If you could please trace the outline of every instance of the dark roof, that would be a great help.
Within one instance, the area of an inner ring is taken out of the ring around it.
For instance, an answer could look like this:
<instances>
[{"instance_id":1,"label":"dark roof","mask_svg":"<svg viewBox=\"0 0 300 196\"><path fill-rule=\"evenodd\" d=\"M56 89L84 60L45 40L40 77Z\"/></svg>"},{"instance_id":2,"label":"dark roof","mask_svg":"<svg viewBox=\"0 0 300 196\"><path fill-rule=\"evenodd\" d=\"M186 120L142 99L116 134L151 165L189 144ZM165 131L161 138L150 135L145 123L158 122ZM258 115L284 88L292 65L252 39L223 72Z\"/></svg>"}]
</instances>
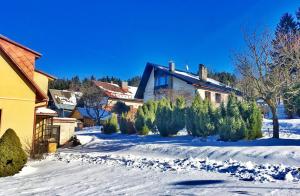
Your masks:
<instances>
[{"instance_id":1,"label":"dark roof","mask_svg":"<svg viewBox=\"0 0 300 196\"><path fill-rule=\"evenodd\" d=\"M158 70L160 70L167 74L175 77L186 82L191 85L195 86L196 88L203 89L213 90L214 91L226 93L234 93L241 96L241 92L231 87L217 81L208 77L207 81L206 81L199 79L199 76L194 74L179 70L174 70L176 71L171 72L168 67L156 64L151 63L147 63L140 83L137 90L135 97L139 99L143 99L143 95L147 84L151 73L154 68Z\"/></svg>"}]
</instances>

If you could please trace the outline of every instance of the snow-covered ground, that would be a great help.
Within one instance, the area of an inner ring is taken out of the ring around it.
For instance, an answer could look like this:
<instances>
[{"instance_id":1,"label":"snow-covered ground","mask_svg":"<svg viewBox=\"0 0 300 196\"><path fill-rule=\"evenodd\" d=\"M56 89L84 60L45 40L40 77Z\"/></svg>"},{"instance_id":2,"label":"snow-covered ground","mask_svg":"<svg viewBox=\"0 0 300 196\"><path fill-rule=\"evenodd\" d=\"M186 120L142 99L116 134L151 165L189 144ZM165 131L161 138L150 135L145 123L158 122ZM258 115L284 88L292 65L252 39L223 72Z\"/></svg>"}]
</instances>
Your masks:
<instances>
[{"instance_id":1,"label":"snow-covered ground","mask_svg":"<svg viewBox=\"0 0 300 196\"><path fill-rule=\"evenodd\" d=\"M20 173L12 177L0 178L0 195L127 195L237 195L241 194L252 195L300 195L300 119L292 120L281 120L280 123L282 132L280 140L270 138L271 134L268 130L272 125L270 120L264 120L264 137L255 141L221 142L212 137L207 139L193 138L182 133L178 136L163 138L157 135L142 136L117 134L109 135L102 134L96 129L85 130L77 133L83 145L70 149L62 149L56 154L50 155L41 161L30 161Z\"/></svg>"}]
</instances>

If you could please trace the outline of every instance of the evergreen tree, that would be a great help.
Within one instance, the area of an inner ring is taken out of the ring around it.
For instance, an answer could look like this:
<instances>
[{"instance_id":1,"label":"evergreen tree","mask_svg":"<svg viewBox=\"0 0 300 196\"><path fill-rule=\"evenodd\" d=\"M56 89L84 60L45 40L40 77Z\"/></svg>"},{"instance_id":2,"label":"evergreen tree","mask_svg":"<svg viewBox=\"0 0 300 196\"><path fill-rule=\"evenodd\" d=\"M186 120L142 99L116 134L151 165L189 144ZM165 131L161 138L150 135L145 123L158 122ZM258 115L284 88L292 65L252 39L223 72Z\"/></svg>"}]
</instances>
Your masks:
<instances>
[{"instance_id":1,"label":"evergreen tree","mask_svg":"<svg viewBox=\"0 0 300 196\"><path fill-rule=\"evenodd\" d=\"M297 61L296 62L293 56L288 56L284 50L284 49L289 48L290 45L292 45L291 42L294 42L295 37L298 32L299 34L299 30L297 26L297 23L294 18L291 14L286 13L282 16L278 25L277 26L275 33L275 39L273 40L273 44L274 48L273 55L275 66L282 66L296 65L293 67L296 67ZM285 108L286 113L290 119L291 117L292 119L294 112L294 107L291 96L288 92L290 91L289 88L295 88L292 86L286 86L283 90L283 97ZM296 70L298 69L294 68L296 69L291 69L289 74L290 76L290 80L293 80L293 76Z\"/></svg>"},{"instance_id":2,"label":"evergreen tree","mask_svg":"<svg viewBox=\"0 0 300 196\"><path fill-rule=\"evenodd\" d=\"M185 126L185 109L186 105L184 97L177 97L175 103L172 114L172 128L176 133L173 134L177 134L178 131L182 130Z\"/></svg>"},{"instance_id":3,"label":"evergreen tree","mask_svg":"<svg viewBox=\"0 0 300 196\"><path fill-rule=\"evenodd\" d=\"M108 120L106 122L104 126L103 131L106 134L110 134L118 132L118 123L117 116L116 114L112 114L111 118Z\"/></svg>"},{"instance_id":4,"label":"evergreen tree","mask_svg":"<svg viewBox=\"0 0 300 196\"><path fill-rule=\"evenodd\" d=\"M141 80L141 76L135 76L127 80L128 81L128 85L131 86L133 86L138 87Z\"/></svg>"},{"instance_id":5,"label":"evergreen tree","mask_svg":"<svg viewBox=\"0 0 300 196\"><path fill-rule=\"evenodd\" d=\"M282 34L288 35L289 34L295 34L297 31L297 23L292 15L288 13L285 13L281 18L279 24L277 25L275 33L276 39Z\"/></svg>"},{"instance_id":6,"label":"evergreen tree","mask_svg":"<svg viewBox=\"0 0 300 196\"><path fill-rule=\"evenodd\" d=\"M142 130L142 129L145 124L145 117L142 106L140 106L137 111L135 123L135 128L136 128L138 132Z\"/></svg>"},{"instance_id":7,"label":"evergreen tree","mask_svg":"<svg viewBox=\"0 0 300 196\"><path fill-rule=\"evenodd\" d=\"M228 102L226 108L226 115L221 117L218 121L218 122L217 126L219 131L220 139L226 141L230 140L231 141L236 141L242 139L247 139L248 137L248 132L246 124L242 117L241 113L240 115L239 105L236 97L232 95L230 95L228 99Z\"/></svg>"},{"instance_id":8,"label":"evergreen tree","mask_svg":"<svg viewBox=\"0 0 300 196\"><path fill-rule=\"evenodd\" d=\"M215 119L213 115L213 110L209 101L204 99L204 102L198 94L197 94L194 99L191 106L187 108L186 117L186 126L188 133L198 137L206 137L210 135L213 135L215 131L215 125L214 123Z\"/></svg>"},{"instance_id":9,"label":"evergreen tree","mask_svg":"<svg viewBox=\"0 0 300 196\"><path fill-rule=\"evenodd\" d=\"M141 131L144 125L148 125L147 126L150 130L155 131L155 124L154 124L157 107L157 102L151 101L153 100L150 100L142 106L139 107L136 115L136 119L135 124L137 131Z\"/></svg>"},{"instance_id":10,"label":"evergreen tree","mask_svg":"<svg viewBox=\"0 0 300 196\"><path fill-rule=\"evenodd\" d=\"M23 168L27 161L27 156L23 149L19 138L16 134L12 129L8 129L2 136L0 140L0 177L10 176L15 174L17 173Z\"/></svg>"},{"instance_id":11,"label":"evergreen tree","mask_svg":"<svg viewBox=\"0 0 300 196\"><path fill-rule=\"evenodd\" d=\"M156 115L155 119L155 123L160 134L160 135L165 137L167 136L174 135L177 133L173 126L172 125L172 118L173 108L172 103L168 100L164 98L158 102L158 103Z\"/></svg>"},{"instance_id":12,"label":"evergreen tree","mask_svg":"<svg viewBox=\"0 0 300 196\"><path fill-rule=\"evenodd\" d=\"M74 76L76 77L72 77L70 81L69 89L75 91L79 91L81 87L81 82L78 76Z\"/></svg>"}]
</instances>

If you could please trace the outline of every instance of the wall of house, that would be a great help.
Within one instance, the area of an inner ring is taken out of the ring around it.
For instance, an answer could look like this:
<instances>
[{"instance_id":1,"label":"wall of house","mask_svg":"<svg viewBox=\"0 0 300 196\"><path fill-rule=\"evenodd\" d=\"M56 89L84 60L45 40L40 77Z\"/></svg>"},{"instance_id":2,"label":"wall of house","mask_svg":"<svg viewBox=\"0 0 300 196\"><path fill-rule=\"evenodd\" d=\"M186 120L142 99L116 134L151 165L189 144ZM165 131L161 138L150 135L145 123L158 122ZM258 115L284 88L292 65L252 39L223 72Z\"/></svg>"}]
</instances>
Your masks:
<instances>
[{"instance_id":1,"label":"wall of house","mask_svg":"<svg viewBox=\"0 0 300 196\"><path fill-rule=\"evenodd\" d=\"M152 99L152 101L155 97L154 96L154 86L155 82L154 77L154 71L153 69L148 80L148 82L145 88L144 95L144 102L148 102L147 101Z\"/></svg>"},{"instance_id":2,"label":"wall of house","mask_svg":"<svg viewBox=\"0 0 300 196\"><path fill-rule=\"evenodd\" d=\"M188 100L189 101L194 97L195 93L196 90L194 86L187 84L186 82L174 77L173 78L173 93L186 97ZM154 99L158 97L155 97L154 92L155 79L154 76L154 70L152 70L147 84L145 88L144 97L144 102L146 102L149 100L156 100Z\"/></svg>"},{"instance_id":3,"label":"wall of house","mask_svg":"<svg viewBox=\"0 0 300 196\"><path fill-rule=\"evenodd\" d=\"M143 102L139 102L128 100L122 100L120 101L126 104L126 105L136 109L140 106L143 105ZM109 100L109 102L108 106L112 108L118 101L119 100Z\"/></svg>"},{"instance_id":4,"label":"wall of house","mask_svg":"<svg viewBox=\"0 0 300 196\"><path fill-rule=\"evenodd\" d=\"M24 147L29 143L30 145L32 141L33 130L35 106L35 100L36 96L34 91L27 85L21 77L6 60L4 56L0 52L0 107L1 111L0 136L9 128L14 129L21 141Z\"/></svg>"},{"instance_id":5,"label":"wall of house","mask_svg":"<svg viewBox=\"0 0 300 196\"><path fill-rule=\"evenodd\" d=\"M217 103L216 100L216 93L220 94L221 96L221 102L227 103L229 94L228 93L224 93L213 91L201 89L197 89L197 91L200 96L204 101L205 97L205 92L208 91L211 93L211 100L209 100L213 103L212 104L218 107L221 103Z\"/></svg>"},{"instance_id":6,"label":"wall of house","mask_svg":"<svg viewBox=\"0 0 300 196\"><path fill-rule=\"evenodd\" d=\"M80 112L76 109L71 113L70 118L74 118L78 120L82 120L83 118L80 114Z\"/></svg>"},{"instance_id":7,"label":"wall of house","mask_svg":"<svg viewBox=\"0 0 300 196\"><path fill-rule=\"evenodd\" d=\"M59 144L62 145L66 143L74 134L75 130L75 128L77 125L76 119L74 118L55 118L57 117L53 118L53 125L56 125L60 127L60 139Z\"/></svg>"},{"instance_id":8,"label":"wall of house","mask_svg":"<svg viewBox=\"0 0 300 196\"><path fill-rule=\"evenodd\" d=\"M46 76L40 73L35 71L34 74L34 80L45 94L49 93L48 92L48 86L49 78Z\"/></svg>"},{"instance_id":9,"label":"wall of house","mask_svg":"<svg viewBox=\"0 0 300 196\"><path fill-rule=\"evenodd\" d=\"M173 77L173 89L175 94L181 96L185 97L188 105L189 104L190 104L194 96L195 96L196 88L193 86L184 81L177 78Z\"/></svg>"}]
</instances>

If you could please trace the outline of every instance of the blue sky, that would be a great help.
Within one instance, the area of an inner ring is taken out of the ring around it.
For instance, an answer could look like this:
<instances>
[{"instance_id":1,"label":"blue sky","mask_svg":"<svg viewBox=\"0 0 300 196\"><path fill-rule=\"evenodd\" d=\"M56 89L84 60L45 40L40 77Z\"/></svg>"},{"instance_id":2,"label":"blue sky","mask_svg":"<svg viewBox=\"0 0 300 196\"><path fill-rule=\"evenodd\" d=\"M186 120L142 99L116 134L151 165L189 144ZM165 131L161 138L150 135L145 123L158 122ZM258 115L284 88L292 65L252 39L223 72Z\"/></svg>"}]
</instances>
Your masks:
<instances>
[{"instance_id":1,"label":"blue sky","mask_svg":"<svg viewBox=\"0 0 300 196\"><path fill-rule=\"evenodd\" d=\"M300 5L298 0L199 0L153 0L149 1L143 0L111 0L101 1L92 0L86 1L82 0L64 1L52 0L46 1L12 1L6 0L1 3L1 16L0 33L43 54L42 58L37 61L37 68L61 78L76 75L83 77L93 75L97 77L111 75L126 79L133 76L142 74L146 62L152 62L165 65L171 59L176 62L176 67L183 69L187 63L192 71L196 71L199 63L205 64L211 69L218 71L234 71L231 58L233 51L243 50L242 29L261 29L266 27L273 30L284 12L294 13Z\"/></svg>"}]
</instances>

